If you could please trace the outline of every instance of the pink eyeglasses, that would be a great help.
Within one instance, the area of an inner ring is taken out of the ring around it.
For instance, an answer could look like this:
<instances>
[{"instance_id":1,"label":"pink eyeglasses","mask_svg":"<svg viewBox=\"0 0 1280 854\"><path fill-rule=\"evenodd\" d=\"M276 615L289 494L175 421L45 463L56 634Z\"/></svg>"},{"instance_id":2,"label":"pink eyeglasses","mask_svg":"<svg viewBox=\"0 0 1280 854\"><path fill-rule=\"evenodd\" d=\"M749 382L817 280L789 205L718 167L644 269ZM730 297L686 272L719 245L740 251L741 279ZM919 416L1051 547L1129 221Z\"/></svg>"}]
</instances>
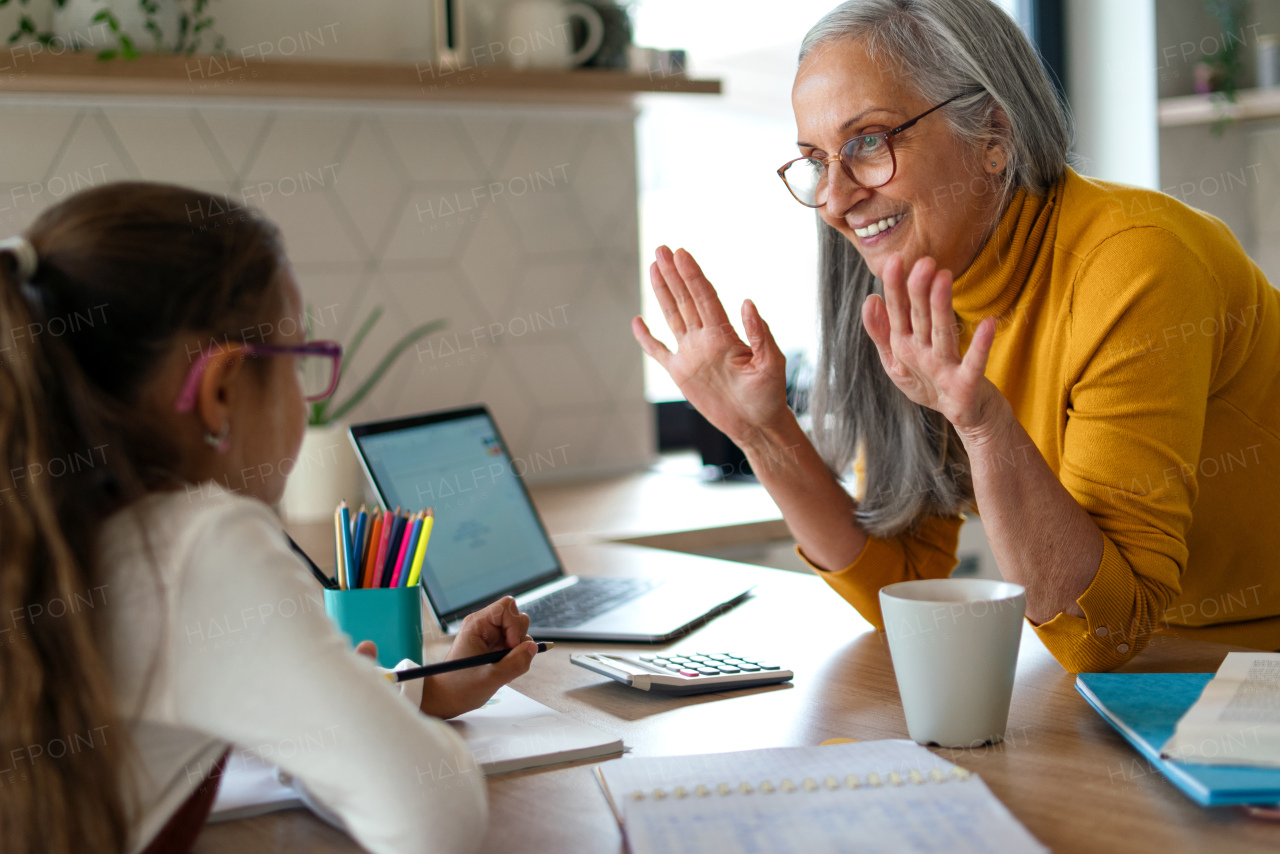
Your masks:
<instances>
[{"instance_id":1,"label":"pink eyeglasses","mask_svg":"<svg viewBox=\"0 0 1280 854\"><path fill-rule=\"evenodd\" d=\"M339 377L342 353L342 345L334 341L315 341L297 345L266 345L234 342L225 349L216 348L202 353L192 366L175 403L175 411L188 412L194 409L201 377L210 360L229 351L245 356L293 355L306 402L314 402L327 398L335 390Z\"/></svg>"}]
</instances>

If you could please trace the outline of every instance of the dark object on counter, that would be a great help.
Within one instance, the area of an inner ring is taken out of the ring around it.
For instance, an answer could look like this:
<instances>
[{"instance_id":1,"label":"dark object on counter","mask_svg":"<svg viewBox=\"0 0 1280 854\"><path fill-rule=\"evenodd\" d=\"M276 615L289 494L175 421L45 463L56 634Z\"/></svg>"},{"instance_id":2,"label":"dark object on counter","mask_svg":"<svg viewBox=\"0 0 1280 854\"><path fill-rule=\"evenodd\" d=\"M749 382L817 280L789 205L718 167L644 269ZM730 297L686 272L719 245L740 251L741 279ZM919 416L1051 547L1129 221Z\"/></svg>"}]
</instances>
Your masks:
<instances>
[{"instance_id":1,"label":"dark object on counter","mask_svg":"<svg viewBox=\"0 0 1280 854\"><path fill-rule=\"evenodd\" d=\"M604 25L604 37L601 46L592 58L583 63L583 67L627 69L628 65L627 47L632 43L632 28L628 9L610 0L587 0L586 4L595 9L600 15ZM586 29L581 20L574 18L573 23L573 38L575 46L583 44L586 39Z\"/></svg>"}]
</instances>

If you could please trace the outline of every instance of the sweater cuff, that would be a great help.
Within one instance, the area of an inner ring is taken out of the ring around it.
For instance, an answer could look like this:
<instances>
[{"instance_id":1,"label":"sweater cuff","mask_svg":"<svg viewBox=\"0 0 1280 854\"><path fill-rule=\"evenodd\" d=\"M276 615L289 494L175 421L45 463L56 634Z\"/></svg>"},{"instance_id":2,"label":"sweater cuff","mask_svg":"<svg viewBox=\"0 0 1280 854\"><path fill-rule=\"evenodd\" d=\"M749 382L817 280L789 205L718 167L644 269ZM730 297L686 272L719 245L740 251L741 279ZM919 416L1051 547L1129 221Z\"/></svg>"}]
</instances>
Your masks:
<instances>
[{"instance_id":1,"label":"sweater cuff","mask_svg":"<svg viewBox=\"0 0 1280 854\"><path fill-rule=\"evenodd\" d=\"M1132 615L1136 592L1136 582L1131 569L1111 540L1104 535L1104 550L1095 578L1077 601L1084 614L1084 619L1064 612L1035 628L1046 647L1068 671L1077 673L1112 669L1122 664L1134 655L1142 646L1132 634Z\"/></svg>"},{"instance_id":2,"label":"sweater cuff","mask_svg":"<svg viewBox=\"0 0 1280 854\"><path fill-rule=\"evenodd\" d=\"M883 618L881 614L878 591L887 584L902 580L893 568L902 566L903 558L900 544L871 536L866 541L858 557L848 566L836 571L826 571L813 564L796 545L796 552L805 563L837 593L854 607L862 617L872 624L878 631L883 631Z\"/></svg>"}]
</instances>

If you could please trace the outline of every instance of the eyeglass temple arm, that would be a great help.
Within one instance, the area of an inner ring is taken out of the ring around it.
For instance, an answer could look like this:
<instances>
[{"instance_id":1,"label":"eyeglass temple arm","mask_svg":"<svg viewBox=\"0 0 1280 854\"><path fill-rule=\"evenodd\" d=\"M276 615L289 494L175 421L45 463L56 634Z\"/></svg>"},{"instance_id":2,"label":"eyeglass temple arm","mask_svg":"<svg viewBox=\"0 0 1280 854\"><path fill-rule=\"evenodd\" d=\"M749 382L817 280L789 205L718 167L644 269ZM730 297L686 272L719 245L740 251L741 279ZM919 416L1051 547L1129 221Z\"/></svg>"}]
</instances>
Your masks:
<instances>
[{"instance_id":1,"label":"eyeglass temple arm","mask_svg":"<svg viewBox=\"0 0 1280 854\"><path fill-rule=\"evenodd\" d=\"M977 94L984 91L984 89L976 89L960 93L933 107L916 117L893 129L888 131L886 135L891 137L900 133L910 128L926 116L962 97Z\"/></svg>"}]
</instances>

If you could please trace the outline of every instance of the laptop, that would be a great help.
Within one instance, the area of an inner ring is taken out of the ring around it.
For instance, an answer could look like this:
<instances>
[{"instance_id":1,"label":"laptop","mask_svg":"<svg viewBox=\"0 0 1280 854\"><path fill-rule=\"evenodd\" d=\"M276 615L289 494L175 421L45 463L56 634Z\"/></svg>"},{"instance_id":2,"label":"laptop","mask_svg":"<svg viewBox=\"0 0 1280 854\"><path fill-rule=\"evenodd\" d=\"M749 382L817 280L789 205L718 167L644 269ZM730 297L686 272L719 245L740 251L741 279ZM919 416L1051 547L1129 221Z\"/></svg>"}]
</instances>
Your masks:
<instances>
[{"instance_id":1,"label":"laptop","mask_svg":"<svg viewBox=\"0 0 1280 854\"><path fill-rule=\"evenodd\" d=\"M442 629L454 634L469 614L508 594L531 616L530 634L540 639L661 642L680 635L714 613L740 602L752 586L713 581L578 576L566 575L521 477L529 467L523 460L512 458L487 408L474 406L352 426L349 432L359 458L383 508L435 509L435 523L421 573L421 589Z\"/></svg>"}]
</instances>

